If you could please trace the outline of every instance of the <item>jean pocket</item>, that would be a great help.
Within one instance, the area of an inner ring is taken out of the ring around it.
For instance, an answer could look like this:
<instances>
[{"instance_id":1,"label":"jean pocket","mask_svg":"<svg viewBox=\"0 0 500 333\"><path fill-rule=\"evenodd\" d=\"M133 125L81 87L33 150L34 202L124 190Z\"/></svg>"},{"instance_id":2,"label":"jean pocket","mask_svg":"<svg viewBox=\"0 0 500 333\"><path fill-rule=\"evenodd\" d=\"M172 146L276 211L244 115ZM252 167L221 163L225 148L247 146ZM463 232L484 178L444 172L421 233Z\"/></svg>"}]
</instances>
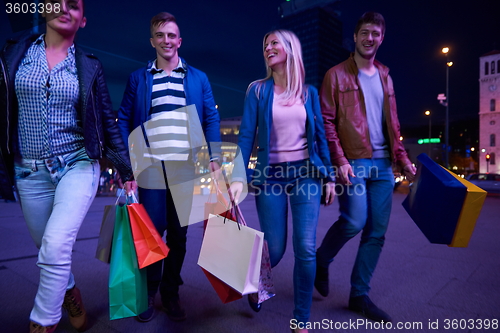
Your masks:
<instances>
[{"instance_id":1,"label":"jean pocket","mask_svg":"<svg viewBox=\"0 0 500 333\"><path fill-rule=\"evenodd\" d=\"M95 160L90 158L87 154L85 148L82 148L72 153L66 154L61 156L62 160L63 160L65 165L70 168L74 167L75 163L78 162L82 161L86 161L91 163L95 161Z\"/></svg>"},{"instance_id":2,"label":"jean pocket","mask_svg":"<svg viewBox=\"0 0 500 333\"><path fill-rule=\"evenodd\" d=\"M31 175L33 172L32 168L30 168L22 166L17 166L17 164L14 168L15 174L15 179L24 179Z\"/></svg>"}]
</instances>

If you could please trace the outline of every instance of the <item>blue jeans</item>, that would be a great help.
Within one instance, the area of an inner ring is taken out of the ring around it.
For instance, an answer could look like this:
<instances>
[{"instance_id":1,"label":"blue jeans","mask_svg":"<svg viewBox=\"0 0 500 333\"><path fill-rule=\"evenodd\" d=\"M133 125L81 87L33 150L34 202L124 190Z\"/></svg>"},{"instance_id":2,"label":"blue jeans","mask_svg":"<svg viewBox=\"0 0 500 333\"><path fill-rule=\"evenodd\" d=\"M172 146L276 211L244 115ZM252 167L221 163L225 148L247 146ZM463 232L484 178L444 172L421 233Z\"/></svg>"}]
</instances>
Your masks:
<instances>
[{"instance_id":1,"label":"blue jeans","mask_svg":"<svg viewBox=\"0 0 500 333\"><path fill-rule=\"evenodd\" d=\"M147 266L148 296L154 296L160 287L160 292L163 304L167 304L168 300L175 300L179 298L178 292L179 286L184 283L180 275L186 252L187 230L187 226L182 227L179 220L180 215L185 223L189 218L189 213L192 205L195 174L195 168L193 163L181 161L178 162L173 161L169 162L165 162L166 167L164 170L168 175L168 180L172 185L183 184L182 188L176 188L177 206L174 203L170 189L147 189L139 187L139 200L144 206L157 230L162 237L166 230L166 243L169 248L169 255L164 259ZM154 179L149 179L149 181L154 181Z\"/></svg>"},{"instance_id":2,"label":"blue jeans","mask_svg":"<svg viewBox=\"0 0 500 333\"><path fill-rule=\"evenodd\" d=\"M295 262L293 275L294 291L294 318L301 322L307 322L309 319L316 265L315 255L316 239L316 229L318 221L321 195L321 182L308 160L275 164L268 167L269 171L265 185L256 186L256 204L261 228L268 243L272 268L277 265L285 253L287 236L288 200L290 200L292 214L293 234L293 243Z\"/></svg>"},{"instance_id":3,"label":"blue jeans","mask_svg":"<svg viewBox=\"0 0 500 333\"><path fill-rule=\"evenodd\" d=\"M17 158L15 164L15 177L24 216L32 237L39 251L37 264L40 268L40 281L30 319L44 327L58 323L61 317L61 308L66 290L71 289L75 284L71 268L72 251L79 229L95 196L98 187L100 170L98 161L90 159L83 148L79 151L43 160L36 160Z\"/></svg>"},{"instance_id":4,"label":"blue jeans","mask_svg":"<svg viewBox=\"0 0 500 333\"><path fill-rule=\"evenodd\" d=\"M351 288L350 297L354 297L368 294L370 287L370 281L378 261L385 239L385 234L388 226L392 204L392 197L394 185L394 179L391 162L386 158L378 159L363 159L349 160L356 177L349 177L353 185L343 185L336 188L340 207L340 218L330 228L317 251L317 264L323 267L327 267L347 241L354 237L362 230L361 240L351 277Z\"/></svg>"}]
</instances>

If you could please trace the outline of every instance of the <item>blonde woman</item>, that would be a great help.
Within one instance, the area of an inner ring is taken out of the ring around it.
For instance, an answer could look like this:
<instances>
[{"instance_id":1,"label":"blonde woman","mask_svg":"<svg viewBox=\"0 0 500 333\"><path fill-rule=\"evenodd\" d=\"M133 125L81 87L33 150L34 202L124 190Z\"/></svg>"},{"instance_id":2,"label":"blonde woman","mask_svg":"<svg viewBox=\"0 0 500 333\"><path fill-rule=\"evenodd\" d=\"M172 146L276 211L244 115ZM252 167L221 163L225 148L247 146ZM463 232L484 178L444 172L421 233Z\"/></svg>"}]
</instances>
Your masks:
<instances>
[{"instance_id":1,"label":"blonde woman","mask_svg":"<svg viewBox=\"0 0 500 333\"><path fill-rule=\"evenodd\" d=\"M293 277L295 307L290 325L293 332L306 332L305 324L309 319L316 265L315 259L316 229L319 213L323 179L327 180L326 193L326 204L332 204L334 197L334 177L325 136L317 90L313 87L305 85L305 74L300 43L294 32L283 30L276 30L264 35L263 50L267 71L266 78L253 82L249 87L244 104L244 113L240 129L239 144L245 164L248 164L256 135L258 142L257 164L249 184L255 188L256 204L261 228L269 245L271 264L274 268L279 262L286 250L288 203L291 207L293 230L293 245L295 256L295 263ZM242 191L245 175L233 174L231 188L237 201ZM249 297L249 301L253 311L260 311L260 306Z\"/></svg>"}]
</instances>

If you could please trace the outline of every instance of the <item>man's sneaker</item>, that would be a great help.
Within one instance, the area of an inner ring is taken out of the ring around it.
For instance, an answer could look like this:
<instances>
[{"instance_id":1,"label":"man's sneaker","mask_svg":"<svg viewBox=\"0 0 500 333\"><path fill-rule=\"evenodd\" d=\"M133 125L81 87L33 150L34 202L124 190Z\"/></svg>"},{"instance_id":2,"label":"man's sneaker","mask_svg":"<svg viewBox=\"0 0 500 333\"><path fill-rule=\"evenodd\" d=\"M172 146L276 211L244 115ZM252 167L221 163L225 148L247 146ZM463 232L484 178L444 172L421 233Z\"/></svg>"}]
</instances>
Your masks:
<instances>
[{"instance_id":1,"label":"man's sneaker","mask_svg":"<svg viewBox=\"0 0 500 333\"><path fill-rule=\"evenodd\" d=\"M143 322L147 322L151 320L154 316L155 312L154 305L154 296L148 296L148 306L147 310L143 312L136 317L138 321Z\"/></svg>"},{"instance_id":2,"label":"man's sneaker","mask_svg":"<svg viewBox=\"0 0 500 333\"><path fill-rule=\"evenodd\" d=\"M352 297L349 300L349 309L362 315L369 319L379 322L392 322L391 317L385 312L376 306L370 299L367 295L360 295L362 296Z\"/></svg>"},{"instance_id":3,"label":"man's sneaker","mask_svg":"<svg viewBox=\"0 0 500 333\"><path fill-rule=\"evenodd\" d=\"M327 297L329 293L329 274L328 267L323 267L317 264L316 267L316 274L315 278L314 285L317 290L323 297Z\"/></svg>"},{"instance_id":4,"label":"man's sneaker","mask_svg":"<svg viewBox=\"0 0 500 333\"><path fill-rule=\"evenodd\" d=\"M169 300L165 302L163 302L163 307L164 311L165 311L170 319L174 321L182 321L186 319L186 314L184 310L181 306L179 299L175 299L173 300Z\"/></svg>"},{"instance_id":5,"label":"man's sneaker","mask_svg":"<svg viewBox=\"0 0 500 333\"><path fill-rule=\"evenodd\" d=\"M42 326L32 321L30 321L30 328L29 332L32 333L54 333L57 326L57 324L48 326Z\"/></svg>"},{"instance_id":6,"label":"man's sneaker","mask_svg":"<svg viewBox=\"0 0 500 333\"><path fill-rule=\"evenodd\" d=\"M71 324L77 331L82 332L87 329L87 315L83 303L80 291L76 286L71 289L67 290L64 298L63 307L68 313L69 319Z\"/></svg>"}]
</instances>

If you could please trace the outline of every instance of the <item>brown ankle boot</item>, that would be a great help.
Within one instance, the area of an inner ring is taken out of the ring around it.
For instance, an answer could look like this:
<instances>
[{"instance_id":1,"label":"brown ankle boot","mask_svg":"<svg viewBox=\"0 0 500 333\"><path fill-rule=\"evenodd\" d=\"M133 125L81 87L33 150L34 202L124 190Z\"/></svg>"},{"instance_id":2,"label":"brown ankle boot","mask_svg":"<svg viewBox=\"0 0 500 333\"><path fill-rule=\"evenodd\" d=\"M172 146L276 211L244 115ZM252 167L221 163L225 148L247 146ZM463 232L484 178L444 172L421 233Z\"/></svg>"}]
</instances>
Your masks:
<instances>
[{"instance_id":1,"label":"brown ankle boot","mask_svg":"<svg viewBox=\"0 0 500 333\"><path fill-rule=\"evenodd\" d=\"M69 319L71 324L77 331L82 332L87 329L87 315L83 303L79 289L76 286L71 289L66 291L63 304L63 308L68 311Z\"/></svg>"},{"instance_id":2,"label":"brown ankle boot","mask_svg":"<svg viewBox=\"0 0 500 333\"><path fill-rule=\"evenodd\" d=\"M45 327L38 324L32 321L30 321L30 333L54 333L57 326L57 324Z\"/></svg>"}]
</instances>

